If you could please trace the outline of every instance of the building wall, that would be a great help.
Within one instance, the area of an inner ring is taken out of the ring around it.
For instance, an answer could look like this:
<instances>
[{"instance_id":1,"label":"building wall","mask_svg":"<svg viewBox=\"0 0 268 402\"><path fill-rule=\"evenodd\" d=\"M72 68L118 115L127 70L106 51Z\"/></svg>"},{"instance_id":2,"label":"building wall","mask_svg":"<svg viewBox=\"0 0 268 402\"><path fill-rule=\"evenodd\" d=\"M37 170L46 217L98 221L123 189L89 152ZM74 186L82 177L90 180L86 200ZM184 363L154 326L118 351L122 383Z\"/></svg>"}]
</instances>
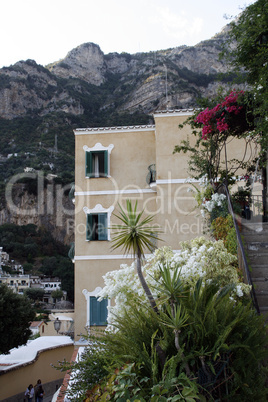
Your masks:
<instances>
[{"instance_id":1,"label":"building wall","mask_svg":"<svg viewBox=\"0 0 268 402\"><path fill-rule=\"evenodd\" d=\"M203 231L202 226L202 222L195 208L196 204L192 193L188 193L189 184L184 181L189 177L188 168L188 155L183 153L173 155L174 147L184 140L191 139L191 128L187 126L180 130L178 126L184 122L191 112L176 113L167 113L154 114L155 126L157 185L157 195L158 199L157 220L159 225L164 232L162 236L164 240L163 245L169 245L174 251L180 248L180 242L192 239L194 237L201 235Z\"/></svg>"},{"instance_id":2,"label":"building wall","mask_svg":"<svg viewBox=\"0 0 268 402\"><path fill-rule=\"evenodd\" d=\"M181 242L203 235L203 223L198 212L195 208L196 204L192 193L187 192L190 185L185 181L190 175L188 171L188 155L183 153L173 154L174 147L182 141L189 139L193 145L196 139L191 133L190 125L179 129L180 125L191 115L192 111L179 111L175 112L163 112L154 114L155 126L120 127L97 129L75 129L76 145L75 207L75 334L85 333L85 326L88 321L88 295L93 295L97 288L103 286L103 275L108 271L119 269L121 263L131 263L131 259L124 256L122 250L111 250L111 241L86 241L86 214L83 208L93 209L96 205L101 204L103 208L113 208L110 225L119 223L115 215L118 211L118 202L122 207L126 207L126 199L130 199L134 202L138 200L138 211L144 210L144 215L155 215L154 222L163 232L157 246L169 246L174 250L178 250ZM98 143L105 147L113 146L110 156L110 178L85 178L85 147L92 148ZM227 159L243 157L244 147L239 140L231 142L227 148ZM147 185L146 178L150 164L156 164L156 182L154 186Z\"/></svg>"},{"instance_id":3,"label":"building wall","mask_svg":"<svg viewBox=\"0 0 268 402\"><path fill-rule=\"evenodd\" d=\"M3 401L12 396L24 392L30 383L35 384L40 377L44 386L44 390L46 393L46 384L64 378L65 373L55 369L52 365L57 365L59 361L63 361L65 358L68 362L72 355L74 349L73 345L68 345L47 350L41 351L33 362L27 364L23 364L5 372L1 371L0 374L0 400Z\"/></svg>"},{"instance_id":4,"label":"building wall","mask_svg":"<svg viewBox=\"0 0 268 402\"><path fill-rule=\"evenodd\" d=\"M111 251L111 241L86 241L86 215L83 209L85 206L91 209L100 204L105 208L114 207L113 211L118 213L118 203L125 205L126 199L138 200L140 211L145 201L155 212L156 200L156 191L151 189L146 182L146 177L149 171L147 167L155 162L155 137L154 128L146 126L146 128L122 130L108 130L93 132L86 130L76 134L76 159L75 204L76 211L75 218L75 311L75 334L85 333L85 326L88 321L87 292L93 292L98 287L104 286L102 276L110 270L117 269L126 261L121 250ZM114 146L110 155L110 178L85 178L85 152L83 148L86 144L90 148L100 142L105 148L111 144ZM118 223L118 219L112 214L110 225ZM128 261L132 261L131 257Z\"/></svg>"},{"instance_id":5,"label":"building wall","mask_svg":"<svg viewBox=\"0 0 268 402\"><path fill-rule=\"evenodd\" d=\"M57 334L54 327L54 319L53 321L43 322L40 327L39 330L40 337L41 336L56 336ZM62 334L67 335L68 335L68 330L69 332L72 322L72 321L65 320L61 320L61 327L58 336L62 336Z\"/></svg>"}]
</instances>

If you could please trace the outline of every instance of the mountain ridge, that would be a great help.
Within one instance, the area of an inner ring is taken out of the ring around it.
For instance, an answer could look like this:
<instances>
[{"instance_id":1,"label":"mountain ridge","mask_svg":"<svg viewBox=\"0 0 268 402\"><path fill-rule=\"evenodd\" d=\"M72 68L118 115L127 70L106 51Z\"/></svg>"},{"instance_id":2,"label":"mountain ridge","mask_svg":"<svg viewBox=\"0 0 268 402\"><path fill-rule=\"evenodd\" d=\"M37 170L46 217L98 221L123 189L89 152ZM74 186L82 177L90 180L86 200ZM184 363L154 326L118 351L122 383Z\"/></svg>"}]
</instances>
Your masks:
<instances>
[{"instance_id":1,"label":"mountain ridge","mask_svg":"<svg viewBox=\"0 0 268 402\"><path fill-rule=\"evenodd\" d=\"M42 172L45 178L52 174L54 186L69 186L74 180L74 140L73 129L80 127L92 127L140 125L153 123L152 113L160 110L194 108L198 105L198 98L215 96L220 86L226 89L231 87L234 73L224 60L220 60L219 56L228 37L228 24L222 31L210 39L189 47L185 46L144 53L114 53L104 54L98 45L88 42L70 50L65 58L44 67L33 60L19 61L13 65L0 69L0 209L2 222L6 220L11 223L20 223L19 218L11 211L7 211L8 206L5 200L5 188L11 177L21 175L22 188L16 194L18 209L23 201L24 209L31 208L33 197L24 195L36 187L35 179L25 177L26 171ZM63 240L69 238L66 227L60 232L52 230L56 238ZM35 222L46 225L50 231L53 219L42 222L36 218ZM67 215L62 221L68 222Z\"/></svg>"},{"instance_id":2,"label":"mountain ridge","mask_svg":"<svg viewBox=\"0 0 268 402\"><path fill-rule=\"evenodd\" d=\"M82 44L68 52L67 57L43 67L37 64L34 60L20 61L11 66L0 69L0 118L11 119L28 115L33 112L41 116L53 112L61 112L73 115L84 115L85 107L82 97L91 95L92 88L86 88L85 85L92 85L102 90L106 85L110 93L106 90L104 102L98 109L116 108L120 112L128 110L132 113L139 109L145 113L152 113L156 108L165 106L166 98L165 89L166 85L169 98L169 107L177 107L182 108L196 105L196 97L215 94L219 85L217 79L218 73L226 74L231 70L223 61L218 58L228 34L228 24L222 31L210 39L199 43L194 46L180 46L168 49L144 53L136 53L132 55L128 53L110 53L105 55L99 45L90 42ZM119 108L115 100L120 102Z\"/></svg>"}]
</instances>

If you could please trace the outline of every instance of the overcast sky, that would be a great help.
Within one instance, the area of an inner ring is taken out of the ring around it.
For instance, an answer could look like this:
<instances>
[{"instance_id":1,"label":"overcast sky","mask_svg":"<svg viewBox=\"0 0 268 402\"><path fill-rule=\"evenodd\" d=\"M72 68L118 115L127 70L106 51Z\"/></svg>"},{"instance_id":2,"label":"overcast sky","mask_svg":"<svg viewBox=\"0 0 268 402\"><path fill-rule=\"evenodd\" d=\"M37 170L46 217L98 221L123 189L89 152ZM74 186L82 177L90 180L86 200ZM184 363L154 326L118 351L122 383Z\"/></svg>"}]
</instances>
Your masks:
<instances>
[{"instance_id":1,"label":"overcast sky","mask_svg":"<svg viewBox=\"0 0 268 402\"><path fill-rule=\"evenodd\" d=\"M230 20L225 20L224 15L235 16L240 13L242 8L257 1L254 0L92 0L2 0L1 7L0 40L0 67L8 66L22 60L33 59L39 64L45 65L64 58L69 51L85 42L92 42L99 45L102 51L106 54L112 52L125 52L132 53L151 51L171 48L182 45L194 45L202 40L208 39L220 31Z\"/></svg>"}]
</instances>

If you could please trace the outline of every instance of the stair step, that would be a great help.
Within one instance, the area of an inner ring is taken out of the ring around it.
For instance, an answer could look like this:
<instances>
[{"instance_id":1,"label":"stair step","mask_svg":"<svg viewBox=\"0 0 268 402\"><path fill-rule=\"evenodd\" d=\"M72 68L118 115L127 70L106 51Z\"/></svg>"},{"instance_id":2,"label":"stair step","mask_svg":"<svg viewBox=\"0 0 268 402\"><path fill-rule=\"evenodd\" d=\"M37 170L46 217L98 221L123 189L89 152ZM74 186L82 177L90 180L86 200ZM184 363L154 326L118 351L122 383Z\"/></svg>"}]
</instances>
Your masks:
<instances>
[{"instance_id":1,"label":"stair step","mask_svg":"<svg viewBox=\"0 0 268 402\"><path fill-rule=\"evenodd\" d=\"M259 309L262 316L263 314L265 321L266 325L268 321L268 306L264 307L259 307Z\"/></svg>"},{"instance_id":2,"label":"stair step","mask_svg":"<svg viewBox=\"0 0 268 402\"><path fill-rule=\"evenodd\" d=\"M252 242L247 242L246 247L247 250L250 251L258 251L262 253L267 253L268 256L268 241L264 242L254 241L250 241Z\"/></svg>"},{"instance_id":3,"label":"stair step","mask_svg":"<svg viewBox=\"0 0 268 402\"><path fill-rule=\"evenodd\" d=\"M243 218L242 223L242 237L246 253L248 257L250 268L250 272L257 299L261 313L267 315L267 321L268 319L268 223L247 221Z\"/></svg>"},{"instance_id":4,"label":"stair step","mask_svg":"<svg viewBox=\"0 0 268 402\"><path fill-rule=\"evenodd\" d=\"M248 250L248 254L249 260L251 267L255 265L262 265L267 266L268 262L268 253L252 251L253 250Z\"/></svg>"},{"instance_id":5,"label":"stair step","mask_svg":"<svg viewBox=\"0 0 268 402\"><path fill-rule=\"evenodd\" d=\"M264 308L268 306L268 291L266 291L260 292L256 291L256 296L258 303L258 304L260 308Z\"/></svg>"},{"instance_id":6,"label":"stair step","mask_svg":"<svg viewBox=\"0 0 268 402\"><path fill-rule=\"evenodd\" d=\"M263 283L261 282L267 282L268 284L268 277L259 277L261 276L257 277L254 277L254 275L251 275L252 282L255 284L259 283L259 282Z\"/></svg>"},{"instance_id":7,"label":"stair step","mask_svg":"<svg viewBox=\"0 0 268 402\"><path fill-rule=\"evenodd\" d=\"M256 293L261 294L268 292L268 280L262 280L264 281L259 280L255 280L252 278L253 283L254 287Z\"/></svg>"},{"instance_id":8,"label":"stair step","mask_svg":"<svg viewBox=\"0 0 268 402\"><path fill-rule=\"evenodd\" d=\"M248 233L242 233L242 238L243 238L245 243L247 244L253 242L268 242L268 232L264 231L265 232L256 232L252 233L246 232Z\"/></svg>"},{"instance_id":9,"label":"stair step","mask_svg":"<svg viewBox=\"0 0 268 402\"><path fill-rule=\"evenodd\" d=\"M268 265L255 265L251 267L251 271L250 272L252 279L256 280L258 278L268 278Z\"/></svg>"},{"instance_id":10,"label":"stair step","mask_svg":"<svg viewBox=\"0 0 268 402\"><path fill-rule=\"evenodd\" d=\"M242 227L242 234L259 234L268 233L268 222L260 222L256 223L244 222L243 220Z\"/></svg>"}]
</instances>

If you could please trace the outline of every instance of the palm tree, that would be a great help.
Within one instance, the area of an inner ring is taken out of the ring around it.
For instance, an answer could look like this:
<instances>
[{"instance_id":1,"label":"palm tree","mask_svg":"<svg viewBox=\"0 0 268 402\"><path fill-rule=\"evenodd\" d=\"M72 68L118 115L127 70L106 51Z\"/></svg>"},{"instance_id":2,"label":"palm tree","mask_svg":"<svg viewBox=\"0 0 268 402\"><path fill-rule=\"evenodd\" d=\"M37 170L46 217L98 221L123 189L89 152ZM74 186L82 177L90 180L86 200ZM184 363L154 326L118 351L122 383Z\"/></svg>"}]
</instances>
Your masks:
<instances>
[{"instance_id":1,"label":"palm tree","mask_svg":"<svg viewBox=\"0 0 268 402\"><path fill-rule=\"evenodd\" d=\"M127 254L133 252L136 262L137 273L142 286L149 300L151 306L155 312L159 312L153 296L142 273L142 260L145 250L147 249L151 250L155 248L153 241L157 240L158 238L159 229L149 225L153 220L153 216L142 218L144 210L138 214L137 209L137 200L133 209L130 199L126 201L126 213L119 204L120 211L120 215L114 215L123 223L120 225L113 225L112 228L118 231L113 239L113 250L122 247L126 255Z\"/></svg>"},{"instance_id":2,"label":"palm tree","mask_svg":"<svg viewBox=\"0 0 268 402\"><path fill-rule=\"evenodd\" d=\"M146 249L153 250L155 247L153 241L158 239L159 228L156 228L149 225L153 220L153 216L149 216L145 218L142 218L144 210L137 214L137 200L133 209L130 200L127 200L126 203L127 210L125 213L123 209L119 204L120 211L120 215L114 215L123 223L120 225L113 225L112 228L118 231L113 239L113 250L122 247L126 254L132 252L136 258L136 266L139 279L152 308L159 315L159 311L153 296L143 275L142 270L142 258ZM155 348L159 357L162 367L164 367L166 359L165 353L161 347L159 342L156 343Z\"/></svg>"}]
</instances>

